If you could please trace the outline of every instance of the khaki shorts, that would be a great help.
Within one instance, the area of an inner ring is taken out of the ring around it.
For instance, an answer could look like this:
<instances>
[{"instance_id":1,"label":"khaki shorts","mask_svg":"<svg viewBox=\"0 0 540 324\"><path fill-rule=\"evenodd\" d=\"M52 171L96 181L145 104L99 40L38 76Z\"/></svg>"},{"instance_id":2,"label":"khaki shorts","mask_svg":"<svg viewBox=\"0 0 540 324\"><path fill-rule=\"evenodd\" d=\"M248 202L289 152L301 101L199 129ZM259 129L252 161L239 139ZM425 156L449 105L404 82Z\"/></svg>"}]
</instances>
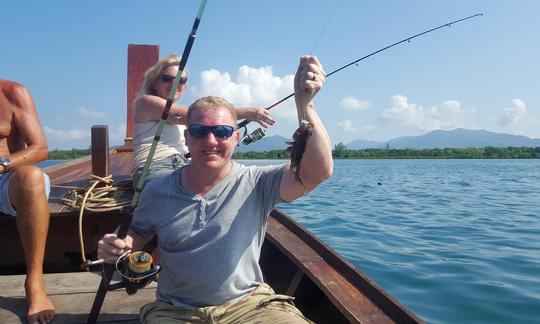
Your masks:
<instances>
[{"instance_id":1,"label":"khaki shorts","mask_svg":"<svg viewBox=\"0 0 540 324\"><path fill-rule=\"evenodd\" d=\"M247 296L239 300L221 305L197 308L190 308L170 305L170 304L158 301L147 304L141 308L140 319L142 323L218 323L222 324L237 323L269 323L273 324L290 323L313 323L302 315L302 313L294 306L293 297L276 294L268 284L262 284Z\"/></svg>"}]
</instances>

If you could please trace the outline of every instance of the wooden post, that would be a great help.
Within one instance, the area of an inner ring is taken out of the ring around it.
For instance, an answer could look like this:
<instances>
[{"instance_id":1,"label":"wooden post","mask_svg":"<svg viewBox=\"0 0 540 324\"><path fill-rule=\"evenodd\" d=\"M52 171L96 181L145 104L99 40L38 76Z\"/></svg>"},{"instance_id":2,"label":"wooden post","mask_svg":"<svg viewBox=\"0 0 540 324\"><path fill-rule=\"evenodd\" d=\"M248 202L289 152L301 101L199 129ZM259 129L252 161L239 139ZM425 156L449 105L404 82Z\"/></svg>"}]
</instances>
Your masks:
<instances>
[{"instance_id":1,"label":"wooden post","mask_svg":"<svg viewBox=\"0 0 540 324\"><path fill-rule=\"evenodd\" d=\"M91 129L91 152L92 170L92 174L101 177L106 177L110 174L109 167L109 148L108 129L108 125L94 125Z\"/></svg>"},{"instance_id":2,"label":"wooden post","mask_svg":"<svg viewBox=\"0 0 540 324\"><path fill-rule=\"evenodd\" d=\"M144 45L128 44L128 51L127 78L127 110L126 133L124 146L117 148L117 151L131 151L132 149L133 128L134 118L134 107L133 103L143 84L144 78L144 73L159 60L159 45Z\"/></svg>"}]
</instances>

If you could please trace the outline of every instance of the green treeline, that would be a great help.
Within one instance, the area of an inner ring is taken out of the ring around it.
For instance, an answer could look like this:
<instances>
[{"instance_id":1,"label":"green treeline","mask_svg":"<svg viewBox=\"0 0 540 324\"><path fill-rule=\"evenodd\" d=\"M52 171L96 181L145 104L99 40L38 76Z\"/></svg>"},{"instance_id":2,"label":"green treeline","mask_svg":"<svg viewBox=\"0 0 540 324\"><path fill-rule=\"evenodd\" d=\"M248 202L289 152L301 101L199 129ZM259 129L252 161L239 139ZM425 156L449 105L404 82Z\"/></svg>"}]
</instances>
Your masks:
<instances>
[{"instance_id":1,"label":"green treeline","mask_svg":"<svg viewBox=\"0 0 540 324\"><path fill-rule=\"evenodd\" d=\"M253 151L249 152L235 152L233 155L233 159L290 159L290 157L289 153L285 150L270 150L272 151L267 151L257 152Z\"/></svg>"},{"instance_id":2,"label":"green treeline","mask_svg":"<svg viewBox=\"0 0 540 324\"><path fill-rule=\"evenodd\" d=\"M86 156L90 154L90 150L88 149L80 149L62 150L58 150L56 149L52 151L49 151L48 158L50 160L68 160L75 159L81 157Z\"/></svg>"},{"instance_id":3,"label":"green treeline","mask_svg":"<svg viewBox=\"0 0 540 324\"><path fill-rule=\"evenodd\" d=\"M413 149L377 149L349 150L339 144L334 147L333 154L334 158L353 159L377 159L381 158L390 159L529 159L540 158L540 147L494 147L472 148L453 148Z\"/></svg>"},{"instance_id":4,"label":"green treeline","mask_svg":"<svg viewBox=\"0 0 540 324\"><path fill-rule=\"evenodd\" d=\"M340 143L335 145L333 151L333 157L337 159L533 159L540 158L540 147L498 147L466 148L402 149L373 149L349 150L344 144ZM233 156L234 159L289 159L289 155L286 150L271 150L273 151L253 152L236 152ZM69 150L54 150L49 152L48 159L53 160L67 160L79 158L90 154L90 150L86 149L73 149Z\"/></svg>"},{"instance_id":5,"label":"green treeline","mask_svg":"<svg viewBox=\"0 0 540 324\"><path fill-rule=\"evenodd\" d=\"M446 148L442 149L438 148L430 149L371 149L349 150L343 143L336 144L332 152L335 159L529 159L540 158L540 147L494 147L472 148ZM236 159L288 159L289 156L285 150L272 150L274 151L256 152L247 152L243 153L237 152L232 157Z\"/></svg>"}]
</instances>

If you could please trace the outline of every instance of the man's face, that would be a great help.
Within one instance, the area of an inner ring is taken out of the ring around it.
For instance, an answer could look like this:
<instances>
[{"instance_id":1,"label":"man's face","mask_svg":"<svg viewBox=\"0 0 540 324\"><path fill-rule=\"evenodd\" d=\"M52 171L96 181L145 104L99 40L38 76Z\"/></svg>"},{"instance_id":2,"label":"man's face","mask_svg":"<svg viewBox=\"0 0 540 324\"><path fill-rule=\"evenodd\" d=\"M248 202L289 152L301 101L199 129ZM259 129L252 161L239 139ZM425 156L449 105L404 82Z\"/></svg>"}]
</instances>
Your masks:
<instances>
[{"instance_id":1,"label":"man's face","mask_svg":"<svg viewBox=\"0 0 540 324\"><path fill-rule=\"evenodd\" d=\"M191 154L192 164L197 167L207 168L217 170L227 167L233 154L239 139L239 134L237 130L233 131L230 137L222 136L232 127L236 126L230 112L225 108L213 107L199 109L193 112L191 116L191 120L185 133L186 143ZM200 133L195 136L192 135L189 130L190 125L196 125L197 129ZM221 127L217 129L209 129L203 126L217 126L223 125L228 127ZM207 134L201 135L207 132Z\"/></svg>"}]
</instances>

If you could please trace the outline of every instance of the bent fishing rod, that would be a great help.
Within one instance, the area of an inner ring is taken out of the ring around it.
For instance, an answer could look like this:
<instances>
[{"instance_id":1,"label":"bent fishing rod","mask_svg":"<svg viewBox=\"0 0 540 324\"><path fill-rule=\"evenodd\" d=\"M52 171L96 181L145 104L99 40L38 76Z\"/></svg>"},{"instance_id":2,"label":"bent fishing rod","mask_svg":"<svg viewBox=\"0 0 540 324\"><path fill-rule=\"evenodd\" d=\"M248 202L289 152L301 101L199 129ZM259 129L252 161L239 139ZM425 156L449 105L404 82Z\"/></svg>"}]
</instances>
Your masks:
<instances>
[{"instance_id":1,"label":"bent fishing rod","mask_svg":"<svg viewBox=\"0 0 540 324\"><path fill-rule=\"evenodd\" d=\"M179 68L169 92L165 107L160 120L147 158L144 165L142 174L139 179L129 207L129 214L132 215L136 207L155 152L168 116L174 101L174 96L188 60L206 4L207 0L201 0L200 6L191 31L189 35L179 64ZM104 263L100 285L95 297L93 305L87 321L87 323L95 323L98 317L107 291L108 291L122 286L118 285L113 289L110 283L113 274L118 265ZM131 222L131 216L121 223L118 230L117 237L122 240L126 238ZM127 283L125 287L128 293L135 293L138 288L137 286L129 287ZM144 247L143 252L147 246L155 246L156 240L156 236ZM91 263L86 266L103 263L102 259Z\"/></svg>"},{"instance_id":2,"label":"bent fishing rod","mask_svg":"<svg viewBox=\"0 0 540 324\"><path fill-rule=\"evenodd\" d=\"M445 27L450 27L454 24L480 16L483 16L483 13L479 13L474 15L463 18L435 27L412 36L406 38L387 46L380 49L362 57L347 64L325 75L328 77L348 67L377 54L405 42L409 42L413 39L432 32ZM265 109L269 110L285 101L294 96L295 92L289 95L278 101ZM251 122L246 119L237 125L237 129L244 127Z\"/></svg>"}]
</instances>

